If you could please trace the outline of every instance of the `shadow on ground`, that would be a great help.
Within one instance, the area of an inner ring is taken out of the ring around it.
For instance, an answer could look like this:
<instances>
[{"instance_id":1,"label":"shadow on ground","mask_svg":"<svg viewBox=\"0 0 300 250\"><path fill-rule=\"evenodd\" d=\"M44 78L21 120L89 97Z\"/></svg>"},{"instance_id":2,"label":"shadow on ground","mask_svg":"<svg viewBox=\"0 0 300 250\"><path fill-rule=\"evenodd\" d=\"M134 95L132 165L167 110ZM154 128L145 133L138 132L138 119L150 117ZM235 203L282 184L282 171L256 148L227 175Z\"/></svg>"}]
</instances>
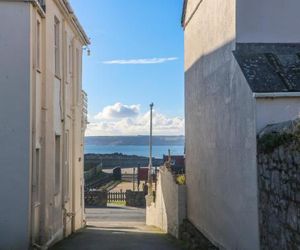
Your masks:
<instances>
[{"instance_id":1,"label":"shadow on ground","mask_svg":"<svg viewBox=\"0 0 300 250\"><path fill-rule=\"evenodd\" d=\"M95 250L99 249L110 250L131 250L135 249L150 250L167 250L182 249L178 243L172 238L165 234L157 232L145 232L127 231L130 230L134 230L134 227L130 227L130 229L123 229L121 231L119 227L106 229L107 228L87 227L87 228L77 233L53 247L51 250Z\"/></svg>"},{"instance_id":2,"label":"shadow on ground","mask_svg":"<svg viewBox=\"0 0 300 250\"><path fill-rule=\"evenodd\" d=\"M50 250L96 250L100 249L107 250L171 250L183 249L181 245L173 238L163 233L156 228L147 226L145 224L145 209L117 206L110 206L107 208L90 208L86 209L87 227L79 232L73 235L54 246Z\"/></svg>"}]
</instances>

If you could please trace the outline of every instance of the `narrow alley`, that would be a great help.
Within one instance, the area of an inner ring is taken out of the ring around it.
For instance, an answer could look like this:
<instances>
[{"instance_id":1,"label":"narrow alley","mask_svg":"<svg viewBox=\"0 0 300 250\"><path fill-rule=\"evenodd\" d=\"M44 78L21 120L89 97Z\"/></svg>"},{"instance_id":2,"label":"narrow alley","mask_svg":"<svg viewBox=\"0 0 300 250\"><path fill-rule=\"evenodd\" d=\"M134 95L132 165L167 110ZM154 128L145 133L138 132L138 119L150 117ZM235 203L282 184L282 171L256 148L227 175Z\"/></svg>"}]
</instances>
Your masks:
<instances>
[{"instance_id":1,"label":"narrow alley","mask_svg":"<svg viewBox=\"0 0 300 250\"><path fill-rule=\"evenodd\" d=\"M86 209L86 213L87 227L75 234L54 246L51 250L83 250L93 250L97 249L114 250L126 250L139 249L146 250L150 249L161 250L170 250L183 249L181 245L174 239L155 228L151 227L145 225L145 211L144 209L111 205L106 208L92 208Z\"/></svg>"}]
</instances>

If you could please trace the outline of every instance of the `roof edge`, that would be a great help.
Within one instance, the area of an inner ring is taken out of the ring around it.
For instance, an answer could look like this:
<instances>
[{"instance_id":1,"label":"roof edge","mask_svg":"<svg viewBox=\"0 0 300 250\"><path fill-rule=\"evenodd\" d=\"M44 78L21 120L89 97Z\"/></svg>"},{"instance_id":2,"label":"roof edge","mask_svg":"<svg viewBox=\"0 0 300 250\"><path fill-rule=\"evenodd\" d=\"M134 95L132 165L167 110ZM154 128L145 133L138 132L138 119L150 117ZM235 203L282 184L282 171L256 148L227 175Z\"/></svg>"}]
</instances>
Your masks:
<instances>
[{"instance_id":1,"label":"roof edge","mask_svg":"<svg viewBox=\"0 0 300 250\"><path fill-rule=\"evenodd\" d=\"M90 40L87 35L79 21L68 0L56 0L56 2L62 6L69 16L73 24L77 30L81 37L83 42L86 46L90 44Z\"/></svg>"},{"instance_id":2,"label":"roof edge","mask_svg":"<svg viewBox=\"0 0 300 250\"><path fill-rule=\"evenodd\" d=\"M186 13L188 0L184 0L183 5L182 13L181 20L181 25L184 29L185 25Z\"/></svg>"},{"instance_id":3,"label":"roof edge","mask_svg":"<svg viewBox=\"0 0 300 250\"><path fill-rule=\"evenodd\" d=\"M289 98L300 97L300 92L272 92L262 93L254 92L253 95L253 97L257 99L264 98Z\"/></svg>"},{"instance_id":4,"label":"roof edge","mask_svg":"<svg viewBox=\"0 0 300 250\"><path fill-rule=\"evenodd\" d=\"M185 30L185 29L190 22L193 18L203 1L204 0L199 0L199 1L188 17L186 16L187 12L188 0L184 0L184 3L182 17L182 21L181 19L183 29Z\"/></svg>"}]
</instances>

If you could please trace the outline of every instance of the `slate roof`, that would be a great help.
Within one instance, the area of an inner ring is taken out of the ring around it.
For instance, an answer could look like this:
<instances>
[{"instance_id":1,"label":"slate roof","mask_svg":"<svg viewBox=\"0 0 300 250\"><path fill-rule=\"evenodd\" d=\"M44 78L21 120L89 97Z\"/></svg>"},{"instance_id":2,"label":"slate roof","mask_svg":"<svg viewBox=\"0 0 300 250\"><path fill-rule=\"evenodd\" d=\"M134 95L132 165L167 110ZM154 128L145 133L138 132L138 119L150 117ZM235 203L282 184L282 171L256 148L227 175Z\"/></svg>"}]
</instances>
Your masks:
<instances>
[{"instance_id":1,"label":"slate roof","mask_svg":"<svg viewBox=\"0 0 300 250\"><path fill-rule=\"evenodd\" d=\"M238 43L234 52L235 57L239 65L253 92L260 93L283 92L300 92L300 44L240 44Z\"/></svg>"}]
</instances>

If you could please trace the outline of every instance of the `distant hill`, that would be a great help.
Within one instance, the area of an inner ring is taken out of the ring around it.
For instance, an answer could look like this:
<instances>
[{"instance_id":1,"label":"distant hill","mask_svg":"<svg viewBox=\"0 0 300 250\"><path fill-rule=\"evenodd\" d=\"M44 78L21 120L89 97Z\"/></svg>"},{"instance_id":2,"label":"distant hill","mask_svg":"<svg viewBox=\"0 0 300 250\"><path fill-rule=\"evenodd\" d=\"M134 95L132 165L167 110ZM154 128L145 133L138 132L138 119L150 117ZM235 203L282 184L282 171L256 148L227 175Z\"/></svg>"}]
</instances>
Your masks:
<instances>
[{"instance_id":1,"label":"distant hill","mask_svg":"<svg viewBox=\"0 0 300 250\"><path fill-rule=\"evenodd\" d=\"M85 137L85 142L86 144L95 145L147 145L149 144L149 136L94 136L90 137ZM161 146L165 145L169 145L180 146L184 145L185 137L183 136L153 136L153 145Z\"/></svg>"}]
</instances>

